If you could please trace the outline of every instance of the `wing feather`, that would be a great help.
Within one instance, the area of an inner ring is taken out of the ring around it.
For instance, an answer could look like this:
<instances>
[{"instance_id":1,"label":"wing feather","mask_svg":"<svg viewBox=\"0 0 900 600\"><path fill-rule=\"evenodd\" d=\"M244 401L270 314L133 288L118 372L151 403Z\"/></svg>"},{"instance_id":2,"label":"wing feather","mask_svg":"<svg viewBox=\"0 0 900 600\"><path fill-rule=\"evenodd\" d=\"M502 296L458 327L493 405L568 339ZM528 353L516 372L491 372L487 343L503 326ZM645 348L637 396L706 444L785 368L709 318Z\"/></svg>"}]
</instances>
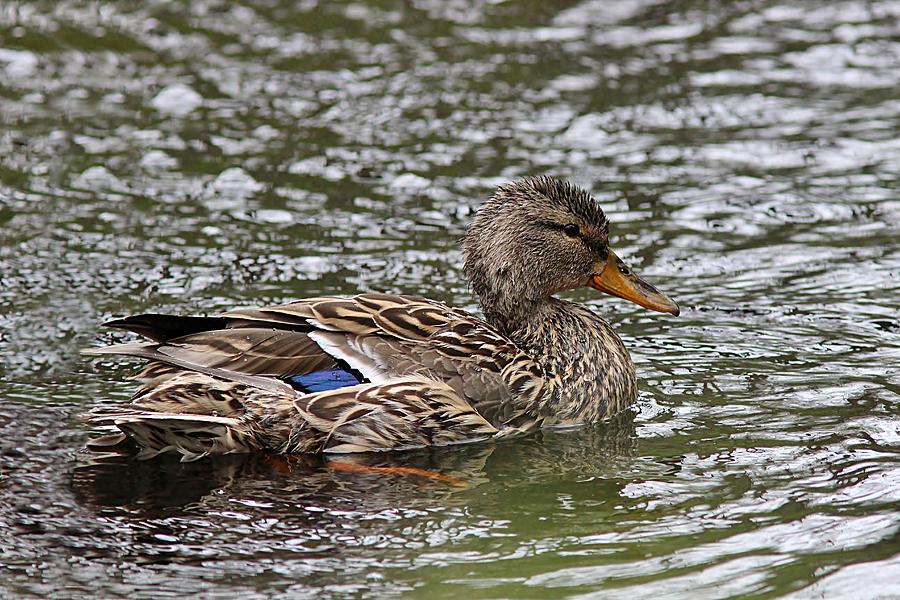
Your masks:
<instances>
[{"instance_id":1,"label":"wing feather","mask_svg":"<svg viewBox=\"0 0 900 600\"><path fill-rule=\"evenodd\" d=\"M294 401L295 408L312 427L326 434L322 451L334 453L398 450L483 440L497 434L498 430L480 415L448 385L421 377L406 377L392 380L382 384L365 384L301 397Z\"/></svg>"}]
</instances>

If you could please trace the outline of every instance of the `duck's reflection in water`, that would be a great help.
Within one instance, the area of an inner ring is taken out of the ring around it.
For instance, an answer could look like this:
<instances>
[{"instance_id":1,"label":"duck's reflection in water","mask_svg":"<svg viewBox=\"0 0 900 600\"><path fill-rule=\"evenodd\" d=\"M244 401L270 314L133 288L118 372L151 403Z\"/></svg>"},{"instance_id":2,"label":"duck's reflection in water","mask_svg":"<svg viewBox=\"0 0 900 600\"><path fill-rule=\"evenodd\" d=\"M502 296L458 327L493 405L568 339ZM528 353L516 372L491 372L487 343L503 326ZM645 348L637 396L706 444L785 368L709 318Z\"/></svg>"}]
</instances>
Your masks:
<instances>
[{"instance_id":1,"label":"duck's reflection in water","mask_svg":"<svg viewBox=\"0 0 900 600\"><path fill-rule=\"evenodd\" d=\"M182 464L176 456L161 456L144 462L127 456L83 457L73 471L72 485L78 502L108 516L120 508L122 515L153 517L200 510L235 510L235 506L279 513L283 510L360 510L371 512L402 506L411 508L460 503L461 498L489 481L525 485L561 479L617 478L634 453L635 439L634 412L628 411L600 425L560 430L549 430L499 443L463 445L403 452L322 456L308 455L276 456L257 454L237 454L206 458Z\"/></svg>"}]
</instances>

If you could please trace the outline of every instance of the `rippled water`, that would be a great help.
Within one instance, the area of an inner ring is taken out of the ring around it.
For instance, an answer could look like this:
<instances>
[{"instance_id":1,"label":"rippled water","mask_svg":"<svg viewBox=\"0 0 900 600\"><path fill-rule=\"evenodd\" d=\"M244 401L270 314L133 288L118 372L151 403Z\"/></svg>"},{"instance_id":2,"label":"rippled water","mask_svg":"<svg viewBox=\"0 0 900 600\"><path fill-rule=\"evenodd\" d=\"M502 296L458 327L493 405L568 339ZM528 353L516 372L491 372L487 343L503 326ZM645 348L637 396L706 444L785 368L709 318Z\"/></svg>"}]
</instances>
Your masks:
<instances>
[{"instance_id":1,"label":"rippled water","mask_svg":"<svg viewBox=\"0 0 900 600\"><path fill-rule=\"evenodd\" d=\"M5 596L232 596L624 597L900 597L900 318L900 95L900 4L894 1L782 2L464 2L453 0L234 3L207 1L142 3L6 2L0 6L0 523L0 592ZM682 305L681 318L652 315L617 300L577 294L618 326L638 365L642 393L636 410L602 426L541 434L500 444L361 458L364 464L426 468L454 479L358 472L314 458L290 460L232 457L184 465L169 460L90 464L78 452L88 435L77 415L110 398L128 398L131 364L83 361L76 350L124 337L97 329L103 319L141 311L205 313L320 294L375 290L413 292L472 308L456 245L474 209L500 181L549 172L588 186L611 214L616 251Z\"/></svg>"}]
</instances>

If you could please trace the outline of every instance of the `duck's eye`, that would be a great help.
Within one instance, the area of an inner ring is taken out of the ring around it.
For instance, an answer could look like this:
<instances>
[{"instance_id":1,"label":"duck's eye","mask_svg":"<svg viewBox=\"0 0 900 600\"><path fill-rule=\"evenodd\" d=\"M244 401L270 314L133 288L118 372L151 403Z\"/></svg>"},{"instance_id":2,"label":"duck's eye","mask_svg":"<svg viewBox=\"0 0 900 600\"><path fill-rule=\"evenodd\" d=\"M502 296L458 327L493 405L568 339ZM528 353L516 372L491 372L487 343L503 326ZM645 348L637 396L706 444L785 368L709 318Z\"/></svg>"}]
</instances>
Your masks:
<instances>
[{"instance_id":1,"label":"duck's eye","mask_svg":"<svg viewBox=\"0 0 900 600\"><path fill-rule=\"evenodd\" d=\"M565 224L562 229L565 234L570 237L574 237L578 236L580 231L578 225L573 223Z\"/></svg>"}]
</instances>

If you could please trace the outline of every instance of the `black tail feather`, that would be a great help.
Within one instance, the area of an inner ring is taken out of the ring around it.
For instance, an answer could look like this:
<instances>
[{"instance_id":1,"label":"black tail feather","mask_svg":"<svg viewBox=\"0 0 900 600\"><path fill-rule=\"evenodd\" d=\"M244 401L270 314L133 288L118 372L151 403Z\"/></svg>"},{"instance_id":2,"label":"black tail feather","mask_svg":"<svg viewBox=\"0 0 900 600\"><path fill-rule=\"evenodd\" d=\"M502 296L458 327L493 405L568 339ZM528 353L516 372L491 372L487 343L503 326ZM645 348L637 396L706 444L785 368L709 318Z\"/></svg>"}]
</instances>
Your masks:
<instances>
[{"instance_id":1,"label":"black tail feather","mask_svg":"<svg viewBox=\"0 0 900 600\"><path fill-rule=\"evenodd\" d=\"M178 316L149 313L131 316L106 322L103 326L128 330L157 342L165 342L171 339L206 331L225 328L230 320L220 317L184 316Z\"/></svg>"}]
</instances>

